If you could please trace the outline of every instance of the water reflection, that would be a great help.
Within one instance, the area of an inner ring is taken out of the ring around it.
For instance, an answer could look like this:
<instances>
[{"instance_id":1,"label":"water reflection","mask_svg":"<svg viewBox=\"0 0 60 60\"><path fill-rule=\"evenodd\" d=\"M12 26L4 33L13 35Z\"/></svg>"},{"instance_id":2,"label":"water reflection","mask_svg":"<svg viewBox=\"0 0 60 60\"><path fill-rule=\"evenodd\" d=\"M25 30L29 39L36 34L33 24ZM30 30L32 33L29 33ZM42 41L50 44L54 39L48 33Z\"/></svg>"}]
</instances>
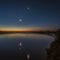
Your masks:
<instances>
[{"instance_id":1,"label":"water reflection","mask_svg":"<svg viewBox=\"0 0 60 60\"><path fill-rule=\"evenodd\" d=\"M23 47L23 45L21 41L18 45L20 51Z\"/></svg>"},{"instance_id":2,"label":"water reflection","mask_svg":"<svg viewBox=\"0 0 60 60\"><path fill-rule=\"evenodd\" d=\"M0 34L0 37L14 37L12 38L17 37L25 37L30 38L28 37L35 38L40 38L38 37L46 38L44 37L50 38L54 38L51 36L40 34L35 34L23 33L16 33L14 34Z\"/></svg>"},{"instance_id":3,"label":"water reflection","mask_svg":"<svg viewBox=\"0 0 60 60\"><path fill-rule=\"evenodd\" d=\"M30 58L30 54L27 54L27 59L29 60Z\"/></svg>"},{"instance_id":4,"label":"water reflection","mask_svg":"<svg viewBox=\"0 0 60 60\"><path fill-rule=\"evenodd\" d=\"M20 46L22 46L22 43L20 41Z\"/></svg>"},{"instance_id":5,"label":"water reflection","mask_svg":"<svg viewBox=\"0 0 60 60\"><path fill-rule=\"evenodd\" d=\"M52 42L54 38L50 36L38 34L7 34L5 35L0 35L0 55L1 57L5 57L9 60L10 57L12 59L10 60L15 60L13 59L18 60L32 60L30 59L35 60L46 60L46 53L45 48L49 48L50 46L51 41Z\"/></svg>"}]
</instances>

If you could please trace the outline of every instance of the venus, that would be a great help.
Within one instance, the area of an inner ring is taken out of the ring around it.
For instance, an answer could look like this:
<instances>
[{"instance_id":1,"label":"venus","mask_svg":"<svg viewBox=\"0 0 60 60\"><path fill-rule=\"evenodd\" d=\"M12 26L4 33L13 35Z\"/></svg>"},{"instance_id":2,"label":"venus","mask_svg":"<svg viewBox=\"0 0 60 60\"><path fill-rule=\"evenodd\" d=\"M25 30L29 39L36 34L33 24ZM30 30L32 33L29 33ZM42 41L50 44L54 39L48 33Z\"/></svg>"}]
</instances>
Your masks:
<instances>
[{"instance_id":1,"label":"venus","mask_svg":"<svg viewBox=\"0 0 60 60\"><path fill-rule=\"evenodd\" d=\"M19 19L19 22L22 22L22 19Z\"/></svg>"}]
</instances>

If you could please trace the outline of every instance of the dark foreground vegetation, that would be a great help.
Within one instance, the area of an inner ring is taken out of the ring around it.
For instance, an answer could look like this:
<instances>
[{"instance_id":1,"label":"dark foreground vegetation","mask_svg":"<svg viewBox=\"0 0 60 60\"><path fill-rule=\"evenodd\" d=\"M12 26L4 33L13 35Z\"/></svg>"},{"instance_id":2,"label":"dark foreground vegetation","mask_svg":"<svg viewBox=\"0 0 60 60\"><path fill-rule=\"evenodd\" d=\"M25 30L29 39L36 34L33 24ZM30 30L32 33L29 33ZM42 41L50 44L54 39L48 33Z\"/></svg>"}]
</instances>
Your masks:
<instances>
[{"instance_id":1,"label":"dark foreground vegetation","mask_svg":"<svg viewBox=\"0 0 60 60\"><path fill-rule=\"evenodd\" d=\"M58 31L57 30L55 36L57 37L55 39L51 44L49 49L47 49L47 60L60 60L60 28Z\"/></svg>"}]
</instances>

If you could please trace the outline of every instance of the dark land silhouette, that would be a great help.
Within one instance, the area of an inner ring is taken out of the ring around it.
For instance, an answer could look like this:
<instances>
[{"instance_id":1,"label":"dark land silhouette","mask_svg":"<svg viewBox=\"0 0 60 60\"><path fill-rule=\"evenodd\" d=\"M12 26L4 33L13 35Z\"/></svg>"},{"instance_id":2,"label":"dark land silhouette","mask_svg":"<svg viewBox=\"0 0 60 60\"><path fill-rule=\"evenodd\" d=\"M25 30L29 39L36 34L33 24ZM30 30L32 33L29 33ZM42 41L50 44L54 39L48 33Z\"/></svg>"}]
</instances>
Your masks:
<instances>
[{"instance_id":1,"label":"dark land silhouette","mask_svg":"<svg viewBox=\"0 0 60 60\"><path fill-rule=\"evenodd\" d=\"M7 34L18 33L34 33L41 34L45 34L49 35L56 34L56 31L47 31L49 30L45 31L1 31L0 29L0 34Z\"/></svg>"},{"instance_id":2,"label":"dark land silhouette","mask_svg":"<svg viewBox=\"0 0 60 60\"><path fill-rule=\"evenodd\" d=\"M57 30L55 36L57 37L55 39L51 44L49 49L47 49L47 60L60 60L60 28L58 31Z\"/></svg>"}]
</instances>

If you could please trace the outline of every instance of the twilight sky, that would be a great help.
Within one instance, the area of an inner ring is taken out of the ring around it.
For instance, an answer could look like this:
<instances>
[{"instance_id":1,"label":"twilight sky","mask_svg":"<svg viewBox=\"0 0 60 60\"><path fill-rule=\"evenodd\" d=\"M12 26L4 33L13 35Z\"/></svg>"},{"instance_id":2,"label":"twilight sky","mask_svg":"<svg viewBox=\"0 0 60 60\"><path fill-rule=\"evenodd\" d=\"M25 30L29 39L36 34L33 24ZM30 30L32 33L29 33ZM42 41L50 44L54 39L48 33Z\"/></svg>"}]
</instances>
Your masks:
<instances>
[{"instance_id":1,"label":"twilight sky","mask_svg":"<svg viewBox=\"0 0 60 60\"><path fill-rule=\"evenodd\" d=\"M16 28L15 27L23 28L28 27L36 28L37 27L43 29L53 29L60 28L60 1L58 0L41 0L43 1L39 0L0 0L0 29L3 28L8 27L12 28L10 27L14 28L12 27Z\"/></svg>"}]
</instances>

